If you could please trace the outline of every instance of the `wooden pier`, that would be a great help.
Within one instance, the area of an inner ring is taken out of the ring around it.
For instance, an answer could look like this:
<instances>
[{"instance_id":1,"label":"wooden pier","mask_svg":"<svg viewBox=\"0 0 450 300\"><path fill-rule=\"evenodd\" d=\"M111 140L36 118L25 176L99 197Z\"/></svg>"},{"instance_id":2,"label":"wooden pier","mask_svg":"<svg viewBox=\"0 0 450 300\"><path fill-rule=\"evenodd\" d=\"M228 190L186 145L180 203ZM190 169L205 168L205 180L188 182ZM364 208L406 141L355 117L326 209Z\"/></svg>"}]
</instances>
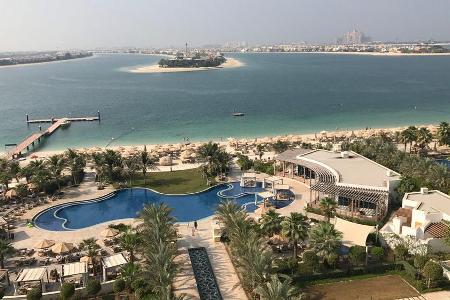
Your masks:
<instances>
[{"instance_id":1,"label":"wooden pier","mask_svg":"<svg viewBox=\"0 0 450 300\"><path fill-rule=\"evenodd\" d=\"M35 144L40 142L43 138L47 137L54 133L57 129L63 126L69 122L92 121L100 121L101 119L99 110L97 116L85 117L77 117L71 118L67 117L61 118L39 119L31 120L28 114L26 116L26 124L47 123L52 123L46 130L34 133L26 138L21 142L12 150L8 152L8 156L12 158L16 158L21 156L25 150L29 150L30 146L34 146Z\"/></svg>"}]
</instances>

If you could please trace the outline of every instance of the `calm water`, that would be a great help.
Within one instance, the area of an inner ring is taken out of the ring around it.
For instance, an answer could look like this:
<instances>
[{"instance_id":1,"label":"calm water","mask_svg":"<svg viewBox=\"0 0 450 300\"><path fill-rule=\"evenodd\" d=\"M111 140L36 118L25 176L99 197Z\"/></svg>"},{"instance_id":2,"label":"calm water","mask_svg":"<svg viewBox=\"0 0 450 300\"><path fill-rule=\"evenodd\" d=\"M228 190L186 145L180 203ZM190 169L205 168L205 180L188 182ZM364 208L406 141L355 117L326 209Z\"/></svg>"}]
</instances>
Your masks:
<instances>
[{"instance_id":1,"label":"calm water","mask_svg":"<svg viewBox=\"0 0 450 300\"><path fill-rule=\"evenodd\" d=\"M167 195L156 193L150 190L139 188L128 189L119 191L112 197L102 201L78 204L73 204L69 206L59 205L45 211L35 219L36 225L44 229L56 231L63 231L69 229L78 229L98 224L109 221L128 218L135 218L144 205L150 203L159 203L163 202L173 209L173 216L180 222L184 222L198 220L213 215L217 208L218 204L226 198L230 199L233 198L236 203L240 205L245 205L246 211L254 211L256 207L254 203L255 198L254 193L263 190L260 186L253 188L241 188L238 183L233 183L231 190L228 185L219 185L201 193L188 195ZM287 204L288 202L279 202L279 204ZM223 190L222 196L217 195Z\"/></svg>"},{"instance_id":2,"label":"calm water","mask_svg":"<svg viewBox=\"0 0 450 300\"><path fill-rule=\"evenodd\" d=\"M193 140L204 140L230 137L240 137L313 132L338 128L381 127L419 123L433 123L450 119L450 56L422 57L385 57L308 54L232 54L245 63L246 67L203 72L160 74L134 74L126 71L129 67L156 63L160 58L152 56L130 55L108 55L65 62L8 68L0 68L0 144L17 142L37 129L36 125L27 127L24 121L26 112L33 118L61 116L95 115L100 108L103 118L101 123L73 123L69 129L59 131L46 141L41 149L59 149L95 145L104 146L116 137L116 144L135 144L165 142L181 142L185 136ZM242 118L234 118L230 115L234 109L245 112L246 116Z\"/></svg>"}]
</instances>

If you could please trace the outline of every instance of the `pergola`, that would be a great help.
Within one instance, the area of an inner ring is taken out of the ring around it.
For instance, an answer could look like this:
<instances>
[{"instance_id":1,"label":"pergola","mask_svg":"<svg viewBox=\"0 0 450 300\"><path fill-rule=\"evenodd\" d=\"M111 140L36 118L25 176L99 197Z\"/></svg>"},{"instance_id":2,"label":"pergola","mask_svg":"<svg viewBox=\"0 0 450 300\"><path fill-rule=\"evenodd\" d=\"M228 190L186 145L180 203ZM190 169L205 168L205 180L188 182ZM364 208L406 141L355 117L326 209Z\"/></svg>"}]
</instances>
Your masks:
<instances>
[{"instance_id":1,"label":"pergola","mask_svg":"<svg viewBox=\"0 0 450 300\"><path fill-rule=\"evenodd\" d=\"M62 280L66 280L64 279L70 277L79 276L80 278L80 284L82 281L83 285L82 283L83 287L84 285L87 280L88 271L87 270L87 266L86 262L77 262L73 263L65 264L62 265L62 269L61 276Z\"/></svg>"},{"instance_id":2,"label":"pergola","mask_svg":"<svg viewBox=\"0 0 450 300\"><path fill-rule=\"evenodd\" d=\"M43 267L39 268L36 268L22 269L18 275L17 279L14 283L14 287L15 295L17 294L18 289L21 284L32 282L39 282L40 285L43 292L45 292L45 286L44 281L43 281L45 274L47 278L47 282L49 282L48 272L47 268Z\"/></svg>"},{"instance_id":3,"label":"pergola","mask_svg":"<svg viewBox=\"0 0 450 300\"><path fill-rule=\"evenodd\" d=\"M269 189L273 188L274 185L279 184L283 184L283 178L276 176L271 176L263 179L262 187L265 188Z\"/></svg>"},{"instance_id":4,"label":"pergola","mask_svg":"<svg viewBox=\"0 0 450 300\"><path fill-rule=\"evenodd\" d=\"M243 173L241 177L240 184L241 187L256 187L256 174L254 173Z\"/></svg>"},{"instance_id":5,"label":"pergola","mask_svg":"<svg viewBox=\"0 0 450 300\"><path fill-rule=\"evenodd\" d=\"M103 281L107 281L107 275L108 271L112 271L116 272L118 267L124 265L128 262L124 255L121 253L107 257L103 257L102 259L103 277Z\"/></svg>"},{"instance_id":6,"label":"pergola","mask_svg":"<svg viewBox=\"0 0 450 300\"><path fill-rule=\"evenodd\" d=\"M264 192L260 192L256 194L255 195L255 205L257 205L257 202L258 196L262 198L263 199L263 203L265 203L267 199L268 200L275 197L276 196L272 193L267 191L262 191Z\"/></svg>"},{"instance_id":7,"label":"pergola","mask_svg":"<svg viewBox=\"0 0 450 300\"><path fill-rule=\"evenodd\" d=\"M342 242L344 246L349 247L357 245L357 246L361 246L366 247L366 241L369 234L375 231L375 227L371 226L358 224L339 218L335 218L335 229L343 233L343 237Z\"/></svg>"}]
</instances>

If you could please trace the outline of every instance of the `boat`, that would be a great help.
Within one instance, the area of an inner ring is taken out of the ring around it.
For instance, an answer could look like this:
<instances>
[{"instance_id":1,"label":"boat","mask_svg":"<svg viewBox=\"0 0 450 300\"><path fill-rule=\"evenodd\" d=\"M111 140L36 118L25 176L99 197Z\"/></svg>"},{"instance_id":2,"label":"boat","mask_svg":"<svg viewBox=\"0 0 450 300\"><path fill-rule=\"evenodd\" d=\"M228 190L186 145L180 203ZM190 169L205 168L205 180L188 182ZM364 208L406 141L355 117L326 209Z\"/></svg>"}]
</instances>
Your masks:
<instances>
[{"instance_id":1,"label":"boat","mask_svg":"<svg viewBox=\"0 0 450 300\"><path fill-rule=\"evenodd\" d=\"M237 112L235 108L232 115L236 117L244 116L246 114L242 112Z\"/></svg>"},{"instance_id":2,"label":"boat","mask_svg":"<svg viewBox=\"0 0 450 300\"><path fill-rule=\"evenodd\" d=\"M70 120L66 120L61 123L61 128L67 128L71 125L71 121Z\"/></svg>"}]
</instances>

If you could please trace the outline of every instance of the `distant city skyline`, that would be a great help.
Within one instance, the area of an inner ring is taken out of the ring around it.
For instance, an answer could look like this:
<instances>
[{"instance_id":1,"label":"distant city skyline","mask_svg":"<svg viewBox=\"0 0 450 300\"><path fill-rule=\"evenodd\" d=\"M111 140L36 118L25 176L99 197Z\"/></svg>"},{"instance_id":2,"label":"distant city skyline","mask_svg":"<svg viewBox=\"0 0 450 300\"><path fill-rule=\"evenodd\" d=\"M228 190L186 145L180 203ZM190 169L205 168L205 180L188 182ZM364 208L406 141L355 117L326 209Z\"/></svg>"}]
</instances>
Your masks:
<instances>
[{"instance_id":1,"label":"distant city skyline","mask_svg":"<svg viewBox=\"0 0 450 300\"><path fill-rule=\"evenodd\" d=\"M89 0L70 1L58 0L0 0L0 51L20 51L130 47L183 47L186 41L193 47L208 45L219 45L244 41L250 45L261 44L292 43L331 43L353 30L361 31L375 41L383 41L450 40L450 2L445 0L437 0L430 2L415 0L386 0L372 1L350 0L337 1L333 0L291 0L269 1L248 0L244 2L236 0L221 1L202 0L190 1L176 0L169 2L161 0L152 1L138 0L129 1Z\"/></svg>"}]
</instances>

